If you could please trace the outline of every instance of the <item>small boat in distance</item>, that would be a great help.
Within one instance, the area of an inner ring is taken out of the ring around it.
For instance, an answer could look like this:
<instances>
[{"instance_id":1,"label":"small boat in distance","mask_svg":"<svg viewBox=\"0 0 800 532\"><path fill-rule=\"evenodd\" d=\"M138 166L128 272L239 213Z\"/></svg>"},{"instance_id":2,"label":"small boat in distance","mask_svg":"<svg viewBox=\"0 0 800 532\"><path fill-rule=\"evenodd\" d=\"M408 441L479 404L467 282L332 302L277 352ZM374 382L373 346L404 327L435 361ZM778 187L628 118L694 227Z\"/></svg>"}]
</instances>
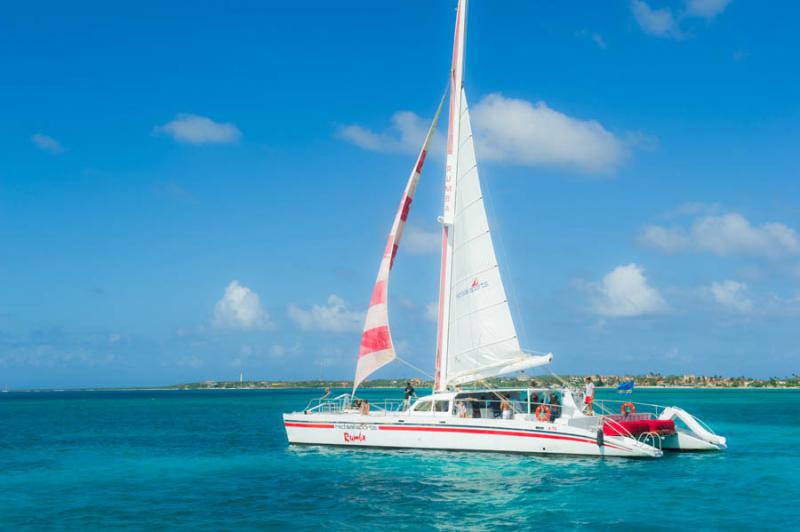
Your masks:
<instances>
[{"instance_id":1,"label":"small boat in distance","mask_svg":"<svg viewBox=\"0 0 800 532\"><path fill-rule=\"evenodd\" d=\"M390 274L425 160L444 102L443 96L412 170L391 227L370 302L361 339L352 394L312 401L304 410L282 415L289 443L370 447L486 451L632 457L661 457L664 450L724 450L726 441L695 417L680 408L627 402L596 401L588 407L580 391L569 387L553 389L537 387L492 389L487 387L466 390L462 386L484 384L485 379L550 364L553 355L521 349L500 273L484 206L463 79L467 0L459 0L449 85L449 116L442 216L442 238L434 387L433 394L415 401L385 401L373 404L355 398L355 390L369 375L397 358L389 327L387 297Z\"/></svg>"}]
</instances>

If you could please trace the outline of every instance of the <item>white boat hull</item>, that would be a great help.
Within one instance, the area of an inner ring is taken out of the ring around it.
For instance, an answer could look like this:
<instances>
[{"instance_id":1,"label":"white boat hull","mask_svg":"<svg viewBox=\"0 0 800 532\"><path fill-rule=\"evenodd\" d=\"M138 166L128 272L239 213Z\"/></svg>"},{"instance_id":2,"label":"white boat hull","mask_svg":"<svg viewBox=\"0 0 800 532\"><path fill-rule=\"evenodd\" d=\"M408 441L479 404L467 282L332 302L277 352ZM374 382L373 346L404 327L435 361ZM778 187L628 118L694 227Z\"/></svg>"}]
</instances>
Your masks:
<instances>
[{"instance_id":1,"label":"white boat hull","mask_svg":"<svg viewBox=\"0 0 800 532\"><path fill-rule=\"evenodd\" d=\"M596 433L565 424L533 421L525 419L477 419L446 416L418 417L399 414L361 415L357 413L292 413L283 415L288 441L293 444L335 445L342 446L505 452L523 453L654 458L662 456L661 450L630 438L608 435L599 442Z\"/></svg>"}]
</instances>

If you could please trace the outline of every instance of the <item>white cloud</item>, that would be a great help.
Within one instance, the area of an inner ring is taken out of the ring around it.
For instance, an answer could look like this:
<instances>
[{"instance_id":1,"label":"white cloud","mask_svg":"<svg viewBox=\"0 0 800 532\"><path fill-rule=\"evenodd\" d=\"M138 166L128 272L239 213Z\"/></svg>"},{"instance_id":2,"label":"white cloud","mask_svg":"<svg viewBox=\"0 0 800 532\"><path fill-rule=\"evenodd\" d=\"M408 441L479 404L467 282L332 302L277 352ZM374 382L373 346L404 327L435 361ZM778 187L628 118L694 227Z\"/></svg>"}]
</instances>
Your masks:
<instances>
[{"instance_id":1,"label":"white cloud","mask_svg":"<svg viewBox=\"0 0 800 532\"><path fill-rule=\"evenodd\" d=\"M178 114L175 120L154 128L155 134L165 134L170 136L178 142L192 144L235 143L241 138L241 132L233 123L218 123L209 118L191 114Z\"/></svg>"},{"instance_id":2,"label":"white cloud","mask_svg":"<svg viewBox=\"0 0 800 532\"><path fill-rule=\"evenodd\" d=\"M496 92L485 97L474 107L472 112L476 125L474 133L478 143L481 158L506 163L527 166L567 166L591 173L609 173L617 169L627 157L627 149L624 143L595 120L583 120L571 117L551 108L544 102L531 103L520 99L507 98Z\"/></svg>"},{"instance_id":3,"label":"white cloud","mask_svg":"<svg viewBox=\"0 0 800 532\"><path fill-rule=\"evenodd\" d=\"M655 248L663 252L671 254L687 250L691 244L690 238L682 228L667 228L655 225L650 225L643 228L639 236L639 241L647 246Z\"/></svg>"},{"instance_id":4,"label":"white cloud","mask_svg":"<svg viewBox=\"0 0 800 532\"><path fill-rule=\"evenodd\" d=\"M508 164L527 166L558 166L574 168L585 172L605 174L613 172L627 159L629 145L606 129L598 121L577 119L550 108L543 102L531 103L525 100L508 98L496 93L485 97L472 108L474 133L480 158ZM389 132L377 133L358 125L353 125L340 129L336 135L367 150L389 152L416 152L422 144L429 122L410 112L401 112L394 115ZM434 152L440 148L432 147Z\"/></svg>"},{"instance_id":5,"label":"white cloud","mask_svg":"<svg viewBox=\"0 0 800 532\"><path fill-rule=\"evenodd\" d=\"M66 150L59 141L52 137L41 133L37 133L31 136L32 142L39 148L52 154L58 155L64 153Z\"/></svg>"},{"instance_id":6,"label":"white cloud","mask_svg":"<svg viewBox=\"0 0 800 532\"><path fill-rule=\"evenodd\" d=\"M410 224L403 233L401 241L400 247L408 251L413 254L431 254L439 252L441 248L441 233L436 231L429 231Z\"/></svg>"},{"instance_id":7,"label":"white cloud","mask_svg":"<svg viewBox=\"0 0 800 532\"><path fill-rule=\"evenodd\" d=\"M744 313L750 312L753 307L753 303L747 295L747 286L746 284L730 280L719 282L715 282L710 285L709 290L715 301L721 305L729 309Z\"/></svg>"},{"instance_id":8,"label":"white cloud","mask_svg":"<svg viewBox=\"0 0 800 532\"><path fill-rule=\"evenodd\" d=\"M430 120L422 118L410 111L398 111L391 117L391 125L388 131L379 134L361 125L350 125L340 128L337 133L338 137L367 150L373 151L397 153L417 153L421 148L430 125ZM437 143L441 143L440 132Z\"/></svg>"},{"instance_id":9,"label":"white cloud","mask_svg":"<svg viewBox=\"0 0 800 532\"><path fill-rule=\"evenodd\" d=\"M364 313L350 310L343 299L335 295L329 295L326 306L315 304L308 310L302 309L295 305L290 305L288 311L289 317L293 320L304 330L317 330L335 332L360 331L363 325Z\"/></svg>"},{"instance_id":10,"label":"white cloud","mask_svg":"<svg viewBox=\"0 0 800 532\"><path fill-rule=\"evenodd\" d=\"M263 308L259 296L248 287L240 285L238 281L234 280L228 285L222 298L215 304L213 323L215 327L222 329L264 329L272 326L268 315Z\"/></svg>"},{"instance_id":11,"label":"white cloud","mask_svg":"<svg viewBox=\"0 0 800 532\"><path fill-rule=\"evenodd\" d=\"M691 16L711 19L722 13L728 6L731 0L687 0L687 14Z\"/></svg>"},{"instance_id":12,"label":"white cloud","mask_svg":"<svg viewBox=\"0 0 800 532\"><path fill-rule=\"evenodd\" d=\"M427 304L425 308L425 317L426 319L434 322L438 321L438 308L439 306L437 301Z\"/></svg>"},{"instance_id":13,"label":"white cloud","mask_svg":"<svg viewBox=\"0 0 800 532\"><path fill-rule=\"evenodd\" d=\"M679 39L681 35L678 25L669 8L655 9L651 8L648 4L640 0L632 0L631 7L635 19L638 24L645 32L656 36Z\"/></svg>"},{"instance_id":14,"label":"white cloud","mask_svg":"<svg viewBox=\"0 0 800 532\"><path fill-rule=\"evenodd\" d=\"M643 269L637 265L632 263L627 265L619 266L604 276L600 284L593 287L596 293L593 308L597 314L608 317L631 317L662 312L666 310L667 306L657 289L648 285Z\"/></svg>"},{"instance_id":15,"label":"white cloud","mask_svg":"<svg viewBox=\"0 0 800 532\"><path fill-rule=\"evenodd\" d=\"M739 213L729 213L720 215L697 218L689 229L678 226L667 228L655 225L646 226L639 235L639 242L664 252L669 253L692 250L712 253L720 256L735 255L750 255L775 257L800 254L800 240L793 229L781 223L772 222L754 226Z\"/></svg>"}]
</instances>

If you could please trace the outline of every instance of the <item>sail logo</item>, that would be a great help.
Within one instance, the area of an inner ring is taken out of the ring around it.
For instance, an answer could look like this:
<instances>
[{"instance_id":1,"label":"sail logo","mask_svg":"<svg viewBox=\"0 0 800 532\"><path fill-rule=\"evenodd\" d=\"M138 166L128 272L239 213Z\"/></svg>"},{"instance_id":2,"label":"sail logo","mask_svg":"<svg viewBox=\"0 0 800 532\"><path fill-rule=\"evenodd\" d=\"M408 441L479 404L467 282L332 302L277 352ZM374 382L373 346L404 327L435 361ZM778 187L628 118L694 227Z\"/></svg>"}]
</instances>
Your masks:
<instances>
[{"instance_id":1,"label":"sail logo","mask_svg":"<svg viewBox=\"0 0 800 532\"><path fill-rule=\"evenodd\" d=\"M465 288L461 290L456 293L456 298L458 299L478 291L489 286L488 281L477 279L479 278L474 278L469 287Z\"/></svg>"}]
</instances>

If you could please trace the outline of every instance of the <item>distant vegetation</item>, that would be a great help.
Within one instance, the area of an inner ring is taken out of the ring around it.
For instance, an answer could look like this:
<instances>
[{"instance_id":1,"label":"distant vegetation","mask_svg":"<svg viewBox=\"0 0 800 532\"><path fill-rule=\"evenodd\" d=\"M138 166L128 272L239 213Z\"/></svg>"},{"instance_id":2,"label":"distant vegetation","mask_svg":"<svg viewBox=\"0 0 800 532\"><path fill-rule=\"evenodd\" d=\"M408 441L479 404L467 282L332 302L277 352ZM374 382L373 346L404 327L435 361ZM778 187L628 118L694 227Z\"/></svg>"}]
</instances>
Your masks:
<instances>
[{"instance_id":1,"label":"distant vegetation","mask_svg":"<svg viewBox=\"0 0 800 532\"><path fill-rule=\"evenodd\" d=\"M590 375L598 387L615 387L621 382L633 379L638 387L691 387L714 388L793 388L800 387L800 375L795 374L790 377L762 379L743 377L702 376L692 375L662 375L658 373L651 373L646 375L630 376L602 375ZM210 381L174 385L165 387L169 389L258 389L288 388L352 388L352 381L344 380L271 381ZM532 382L532 386L551 386L568 384L578 386L582 384L586 376L570 375L568 376L525 376L510 378L487 379L486 384L493 387L514 387L527 386ZM411 379L377 379L364 382L359 388L383 388L404 387L409 380L417 388L430 388L433 382L420 379Z\"/></svg>"}]
</instances>

